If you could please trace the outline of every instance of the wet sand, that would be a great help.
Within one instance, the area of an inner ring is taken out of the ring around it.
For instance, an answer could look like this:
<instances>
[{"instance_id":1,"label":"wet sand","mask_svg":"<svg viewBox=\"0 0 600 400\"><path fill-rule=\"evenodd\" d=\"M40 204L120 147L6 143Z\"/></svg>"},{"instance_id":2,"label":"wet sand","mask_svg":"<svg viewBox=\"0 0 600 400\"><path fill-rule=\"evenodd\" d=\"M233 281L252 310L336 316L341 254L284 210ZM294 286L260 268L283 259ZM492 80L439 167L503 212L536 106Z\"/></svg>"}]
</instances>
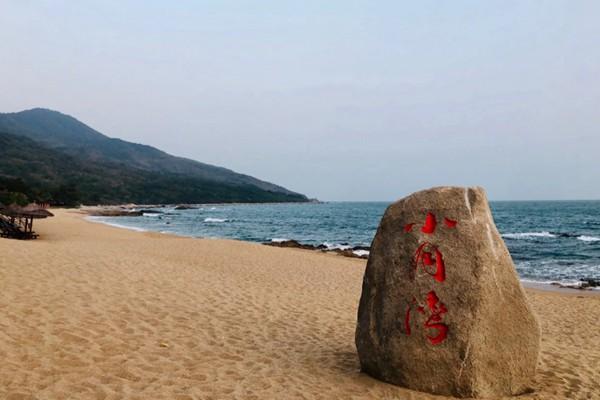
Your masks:
<instances>
[{"instance_id":1,"label":"wet sand","mask_svg":"<svg viewBox=\"0 0 600 400\"><path fill-rule=\"evenodd\" d=\"M86 221L78 212L57 210L56 217L37 222L34 227L42 235L38 241L0 240L0 399L9 399L335 399L443 399L382 383L360 373L354 342L354 331L365 261L327 254L226 240L204 240L124 230ZM578 291L562 292L527 289L527 293L542 323L544 341L533 392L520 399L600 399L600 296Z\"/></svg>"}]
</instances>

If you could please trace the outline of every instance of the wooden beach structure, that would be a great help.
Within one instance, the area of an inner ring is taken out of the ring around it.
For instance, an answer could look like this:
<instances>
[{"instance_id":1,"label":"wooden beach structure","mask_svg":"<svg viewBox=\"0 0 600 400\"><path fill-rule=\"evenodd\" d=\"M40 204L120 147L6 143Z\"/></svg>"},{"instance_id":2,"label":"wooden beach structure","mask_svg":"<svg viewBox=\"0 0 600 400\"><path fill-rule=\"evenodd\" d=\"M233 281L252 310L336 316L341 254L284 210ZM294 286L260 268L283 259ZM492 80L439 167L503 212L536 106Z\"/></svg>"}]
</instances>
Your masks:
<instances>
[{"instance_id":1,"label":"wooden beach structure","mask_svg":"<svg viewBox=\"0 0 600 400\"><path fill-rule=\"evenodd\" d=\"M33 203L23 207L14 204L7 206L0 205L0 237L25 240L30 239L35 239L39 236L33 230L33 219L41 219L54 216L53 214L38 204Z\"/></svg>"}]
</instances>

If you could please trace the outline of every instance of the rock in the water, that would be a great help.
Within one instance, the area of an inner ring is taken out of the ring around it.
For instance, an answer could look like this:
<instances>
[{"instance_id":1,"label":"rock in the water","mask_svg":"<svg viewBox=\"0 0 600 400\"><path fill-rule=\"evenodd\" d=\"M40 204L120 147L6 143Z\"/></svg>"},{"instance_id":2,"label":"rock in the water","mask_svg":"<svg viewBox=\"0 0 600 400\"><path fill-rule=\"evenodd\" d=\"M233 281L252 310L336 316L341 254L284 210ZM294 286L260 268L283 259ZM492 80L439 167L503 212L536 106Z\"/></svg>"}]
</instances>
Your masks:
<instances>
[{"instance_id":1,"label":"rock in the water","mask_svg":"<svg viewBox=\"0 0 600 400\"><path fill-rule=\"evenodd\" d=\"M600 287L600 279L587 278L585 279L581 279L581 287L584 288L591 288Z\"/></svg>"},{"instance_id":2,"label":"rock in the water","mask_svg":"<svg viewBox=\"0 0 600 400\"><path fill-rule=\"evenodd\" d=\"M143 214L163 214L163 211L152 209L140 209L139 212L141 212Z\"/></svg>"},{"instance_id":3,"label":"rock in the water","mask_svg":"<svg viewBox=\"0 0 600 400\"><path fill-rule=\"evenodd\" d=\"M269 246L288 248L296 248L308 250L315 250L316 248L315 246L307 244L302 244L295 240L284 240L280 241L275 241L262 243Z\"/></svg>"},{"instance_id":4,"label":"rock in the water","mask_svg":"<svg viewBox=\"0 0 600 400\"><path fill-rule=\"evenodd\" d=\"M369 251L367 250L371 247L359 246L348 248L331 248L323 244L316 246L308 244L303 244L295 240L282 240L280 241L275 241L262 243L265 245L276 247L291 248L297 248L307 250L319 250L325 252L333 252L346 257L366 259L368 258Z\"/></svg>"},{"instance_id":5,"label":"rock in the water","mask_svg":"<svg viewBox=\"0 0 600 400\"><path fill-rule=\"evenodd\" d=\"M192 210L199 209L197 208L199 207L190 205L182 204L183 205L178 205L174 207L174 210Z\"/></svg>"},{"instance_id":6,"label":"rock in the water","mask_svg":"<svg viewBox=\"0 0 600 400\"><path fill-rule=\"evenodd\" d=\"M82 210L91 216L116 217L119 216L141 216L144 214L140 211L121 207L106 206L104 207L90 207L82 208Z\"/></svg>"},{"instance_id":7,"label":"rock in the water","mask_svg":"<svg viewBox=\"0 0 600 400\"><path fill-rule=\"evenodd\" d=\"M540 326L528 303L508 251L494 224L484 190L480 188L439 187L415 193L391 205L385 212L373 242L364 278L356 332L356 343L362 371L390 383L425 392L462 397L483 397L519 394L528 391L535 372L540 346Z\"/></svg>"}]
</instances>

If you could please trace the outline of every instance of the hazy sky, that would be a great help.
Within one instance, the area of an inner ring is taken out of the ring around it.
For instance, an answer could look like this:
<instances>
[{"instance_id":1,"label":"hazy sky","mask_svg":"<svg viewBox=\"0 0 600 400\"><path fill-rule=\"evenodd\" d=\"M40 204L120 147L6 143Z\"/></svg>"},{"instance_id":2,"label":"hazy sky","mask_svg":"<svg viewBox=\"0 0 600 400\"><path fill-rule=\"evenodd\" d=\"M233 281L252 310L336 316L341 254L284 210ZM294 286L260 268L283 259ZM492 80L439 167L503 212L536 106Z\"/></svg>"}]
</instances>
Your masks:
<instances>
[{"instance_id":1,"label":"hazy sky","mask_svg":"<svg viewBox=\"0 0 600 400\"><path fill-rule=\"evenodd\" d=\"M9 112L36 107L52 108L71 115L109 136L149 144L169 152L247 173L323 200L393 200L419 189L437 185L483 185L492 199L551 199L600 198L600 1L347 1L124 1L58 1L0 0L0 111Z\"/></svg>"}]
</instances>

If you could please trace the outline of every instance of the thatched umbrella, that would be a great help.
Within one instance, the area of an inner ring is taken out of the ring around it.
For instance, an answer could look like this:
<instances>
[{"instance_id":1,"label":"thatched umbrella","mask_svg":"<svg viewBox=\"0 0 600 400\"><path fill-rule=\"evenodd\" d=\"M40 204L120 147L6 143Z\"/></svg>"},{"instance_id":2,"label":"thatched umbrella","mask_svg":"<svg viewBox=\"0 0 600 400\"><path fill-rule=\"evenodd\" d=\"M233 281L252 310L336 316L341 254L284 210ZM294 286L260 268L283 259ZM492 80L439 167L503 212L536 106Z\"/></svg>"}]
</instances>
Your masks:
<instances>
[{"instance_id":1,"label":"thatched umbrella","mask_svg":"<svg viewBox=\"0 0 600 400\"><path fill-rule=\"evenodd\" d=\"M34 218L38 219L42 218L53 217L54 215L46 209L42 207L35 203L31 203L26 206L22 207L21 211L22 213L33 217Z\"/></svg>"},{"instance_id":2,"label":"thatched umbrella","mask_svg":"<svg viewBox=\"0 0 600 400\"><path fill-rule=\"evenodd\" d=\"M35 203L32 203L23 207L16 204L12 204L8 206L4 206L0 210L0 214L10 218L11 223L15 224L15 219L18 219L25 232L33 233L32 232L33 219L41 219L54 216L53 214Z\"/></svg>"},{"instance_id":3,"label":"thatched umbrella","mask_svg":"<svg viewBox=\"0 0 600 400\"><path fill-rule=\"evenodd\" d=\"M49 217L54 215L37 204L33 203L26 206L21 206L16 204L12 204L7 206L0 206L0 212L6 216L17 217L21 217L30 216L36 218L44 218Z\"/></svg>"}]
</instances>

